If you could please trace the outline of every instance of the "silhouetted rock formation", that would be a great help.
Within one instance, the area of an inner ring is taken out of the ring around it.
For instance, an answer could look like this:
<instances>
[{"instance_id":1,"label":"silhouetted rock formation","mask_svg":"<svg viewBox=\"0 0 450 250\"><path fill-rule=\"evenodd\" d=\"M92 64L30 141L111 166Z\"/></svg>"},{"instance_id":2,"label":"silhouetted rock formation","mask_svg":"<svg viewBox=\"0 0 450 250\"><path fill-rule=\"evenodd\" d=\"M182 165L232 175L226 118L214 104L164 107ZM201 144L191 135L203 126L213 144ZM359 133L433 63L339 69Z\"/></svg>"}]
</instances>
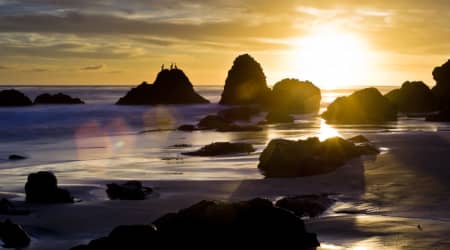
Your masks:
<instances>
[{"instance_id":1,"label":"silhouetted rock formation","mask_svg":"<svg viewBox=\"0 0 450 250\"><path fill-rule=\"evenodd\" d=\"M318 138L314 137L306 140L290 141L292 140L276 139L272 140L260 155L258 167L266 177L290 177L309 176L323 174L333 171L351 159L365 153L367 146L357 146L353 143L338 137L329 138L321 143Z\"/></svg>"},{"instance_id":2,"label":"silhouetted rock formation","mask_svg":"<svg viewBox=\"0 0 450 250\"><path fill-rule=\"evenodd\" d=\"M9 107L16 106L27 106L32 105L32 101L25 95L17 90L12 89L10 90L4 90L0 91L0 106L11 106Z\"/></svg>"},{"instance_id":3,"label":"silhouetted rock formation","mask_svg":"<svg viewBox=\"0 0 450 250\"><path fill-rule=\"evenodd\" d=\"M178 130L183 131L192 131L197 130L196 126L194 125L189 124L185 124L180 126L176 129Z\"/></svg>"},{"instance_id":4,"label":"silhouetted rock formation","mask_svg":"<svg viewBox=\"0 0 450 250\"><path fill-rule=\"evenodd\" d=\"M151 225L142 225L120 226L115 229L106 237L91 241L87 246L78 246L72 250L127 249L152 249L160 245L168 249L181 247L191 249L202 249L211 248L211 244L220 242L221 247L232 247L241 246L264 247L271 245L286 248L294 246L299 250L313 249L319 245L316 235L306 231L303 221L291 212L274 206L271 201L259 198L247 201L232 203L209 201L202 201L188 208L181 210L177 213L169 213L158 219Z\"/></svg>"},{"instance_id":5,"label":"silhouetted rock formation","mask_svg":"<svg viewBox=\"0 0 450 250\"><path fill-rule=\"evenodd\" d=\"M9 220L4 221L6 222L0 222L0 238L3 242L5 248L17 248L15 249L23 248L27 247L30 243L30 239L26 232L23 230L21 226L13 223Z\"/></svg>"},{"instance_id":6,"label":"silhouetted rock formation","mask_svg":"<svg viewBox=\"0 0 450 250\"><path fill-rule=\"evenodd\" d=\"M13 154L11 155L9 155L8 159L12 161L15 161L27 159L27 157L19 155Z\"/></svg>"},{"instance_id":7,"label":"silhouetted rock formation","mask_svg":"<svg viewBox=\"0 0 450 250\"><path fill-rule=\"evenodd\" d=\"M435 87L433 87L432 91L435 96L437 99L438 103L441 108L450 108L450 58L447 62L440 66L435 68L432 73L436 83Z\"/></svg>"},{"instance_id":8,"label":"silhouetted rock formation","mask_svg":"<svg viewBox=\"0 0 450 250\"><path fill-rule=\"evenodd\" d=\"M419 113L430 112L436 109L436 105L434 95L426 84L420 81L415 81L411 82L407 81L408 82L403 83L400 89L393 90L384 96L390 100L397 108L399 112L410 113Z\"/></svg>"},{"instance_id":9,"label":"silhouetted rock formation","mask_svg":"<svg viewBox=\"0 0 450 250\"><path fill-rule=\"evenodd\" d=\"M164 69L159 72L155 81L152 85L145 82L129 91L124 97L120 98L117 104L124 105L146 105L169 104L196 104L209 103L209 101L196 93L191 83L182 70L173 68L172 70Z\"/></svg>"},{"instance_id":10,"label":"silhouetted rock formation","mask_svg":"<svg viewBox=\"0 0 450 250\"><path fill-rule=\"evenodd\" d=\"M340 97L328 106L326 111L321 116L329 123L356 124L379 123L389 121L393 121L397 119L397 111L393 104L375 88L368 88L354 92L351 96L346 97Z\"/></svg>"},{"instance_id":11,"label":"silhouetted rock formation","mask_svg":"<svg viewBox=\"0 0 450 250\"><path fill-rule=\"evenodd\" d=\"M346 140L353 142L354 143L369 143L369 140L365 137L361 135L357 135L357 136L352 137Z\"/></svg>"},{"instance_id":12,"label":"silhouetted rock formation","mask_svg":"<svg viewBox=\"0 0 450 250\"><path fill-rule=\"evenodd\" d=\"M289 210L293 212L300 217L308 216L312 218L312 217L316 217L324 213L330 206L334 204L335 200L331 199L325 194L317 195L303 195L291 197L282 198L276 202L276 206Z\"/></svg>"},{"instance_id":13,"label":"silhouetted rock formation","mask_svg":"<svg viewBox=\"0 0 450 250\"><path fill-rule=\"evenodd\" d=\"M220 116L216 115L208 115L200 120L197 125L198 128L201 129L219 129L228 127L231 123Z\"/></svg>"},{"instance_id":14,"label":"silhouetted rock formation","mask_svg":"<svg viewBox=\"0 0 450 250\"><path fill-rule=\"evenodd\" d=\"M426 121L441 122L450 122L450 108L445 108L435 114L431 114L426 117Z\"/></svg>"},{"instance_id":15,"label":"silhouetted rock formation","mask_svg":"<svg viewBox=\"0 0 450 250\"><path fill-rule=\"evenodd\" d=\"M123 184L117 184L115 183L107 184L107 188L106 192L108 196L111 200L117 200L115 199L124 200L144 200L147 195L151 193L152 193L152 189L148 187L143 187L142 183L138 181L129 181Z\"/></svg>"},{"instance_id":16,"label":"silhouetted rock formation","mask_svg":"<svg viewBox=\"0 0 450 250\"><path fill-rule=\"evenodd\" d=\"M242 106L238 107L235 107L219 111L217 115L221 117L225 120L230 122L237 121L249 121L252 117L261 113L261 109L257 107L251 106Z\"/></svg>"},{"instance_id":17,"label":"silhouetted rock formation","mask_svg":"<svg viewBox=\"0 0 450 250\"><path fill-rule=\"evenodd\" d=\"M312 83L308 81L300 81L296 79L284 79L275 84L272 90L270 105L270 109L274 111L288 114L292 114L315 113L319 111L321 98L321 90Z\"/></svg>"},{"instance_id":18,"label":"silhouetted rock formation","mask_svg":"<svg viewBox=\"0 0 450 250\"><path fill-rule=\"evenodd\" d=\"M221 116L217 115L208 115L201 119L196 126L188 124L182 125L177 128L178 130L183 131L207 130L215 130L219 132L236 132L257 131L261 131L262 129L261 127L253 125L236 125L231 121L226 119ZM235 115L237 114L232 114Z\"/></svg>"},{"instance_id":19,"label":"silhouetted rock formation","mask_svg":"<svg viewBox=\"0 0 450 250\"><path fill-rule=\"evenodd\" d=\"M22 209L16 208L12 202L5 198L4 198L0 200L0 214L3 215L26 215L30 213L30 211Z\"/></svg>"},{"instance_id":20,"label":"silhouetted rock formation","mask_svg":"<svg viewBox=\"0 0 450 250\"><path fill-rule=\"evenodd\" d=\"M267 85L265 76L261 65L253 58L249 54L244 54L239 56L234 60L232 68L228 71L228 75L225 84L223 92L221 97L220 104L230 105L265 104L268 100L270 94L270 90Z\"/></svg>"},{"instance_id":21,"label":"silhouetted rock formation","mask_svg":"<svg viewBox=\"0 0 450 250\"><path fill-rule=\"evenodd\" d=\"M29 174L27 182L25 185L26 201L30 203L73 203L73 198L67 190L63 189L57 187L57 180L54 174L50 172L40 171L40 172Z\"/></svg>"},{"instance_id":22,"label":"silhouetted rock formation","mask_svg":"<svg viewBox=\"0 0 450 250\"><path fill-rule=\"evenodd\" d=\"M254 147L250 144L246 143L237 143L221 142L217 142L205 146L196 151L183 153L181 154L192 156L214 156L232 154L246 153L250 153L255 151Z\"/></svg>"},{"instance_id":23,"label":"silhouetted rock formation","mask_svg":"<svg viewBox=\"0 0 450 250\"><path fill-rule=\"evenodd\" d=\"M40 96L35 97L34 104L84 104L84 103L81 99L77 98L72 98L71 96L60 93L52 95L47 93L39 95Z\"/></svg>"}]
</instances>

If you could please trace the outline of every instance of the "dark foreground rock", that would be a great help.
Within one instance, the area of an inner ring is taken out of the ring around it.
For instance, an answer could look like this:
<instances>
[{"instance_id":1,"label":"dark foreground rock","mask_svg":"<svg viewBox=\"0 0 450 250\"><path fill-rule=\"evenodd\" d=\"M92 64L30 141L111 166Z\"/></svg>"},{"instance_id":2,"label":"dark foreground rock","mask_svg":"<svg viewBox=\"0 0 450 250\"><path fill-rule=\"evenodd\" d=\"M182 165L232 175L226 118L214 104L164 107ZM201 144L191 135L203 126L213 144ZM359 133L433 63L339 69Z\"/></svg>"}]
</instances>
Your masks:
<instances>
[{"instance_id":1,"label":"dark foreground rock","mask_svg":"<svg viewBox=\"0 0 450 250\"><path fill-rule=\"evenodd\" d=\"M9 155L8 159L12 161L23 160L27 159L27 157L19 155L13 154L11 155Z\"/></svg>"},{"instance_id":2,"label":"dark foreground rock","mask_svg":"<svg viewBox=\"0 0 450 250\"><path fill-rule=\"evenodd\" d=\"M297 216L302 217L306 216L311 217L316 217L324 213L330 206L334 204L335 200L331 199L325 193L320 195L305 195L290 197L282 198L276 202L276 206L286 209L295 213Z\"/></svg>"},{"instance_id":3,"label":"dark foreground rock","mask_svg":"<svg viewBox=\"0 0 450 250\"><path fill-rule=\"evenodd\" d=\"M260 104L266 104L270 96L270 90L267 85L265 75L261 66L254 58L247 54L244 54L239 56L234 60L232 68L228 72L223 92L221 97L220 104L229 105L237 105Z\"/></svg>"},{"instance_id":4,"label":"dark foreground rock","mask_svg":"<svg viewBox=\"0 0 450 250\"><path fill-rule=\"evenodd\" d=\"M144 200L148 194L152 193L152 189L148 187L144 187L141 182L137 181L128 181L123 184L119 184L115 183L107 184L107 188L106 192L108 196L111 200L117 200L115 199L124 200Z\"/></svg>"},{"instance_id":5,"label":"dark foreground rock","mask_svg":"<svg viewBox=\"0 0 450 250\"><path fill-rule=\"evenodd\" d=\"M84 104L84 103L81 99L77 98L72 98L71 96L61 93L56 94L52 95L47 93L39 95L35 98L34 103L35 104Z\"/></svg>"},{"instance_id":6,"label":"dark foreground rock","mask_svg":"<svg viewBox=\"0 0 450 250\"><path fill-rule=\"evenodd\" d=\"M294 141L282 139L275 139L270 142L260 155L258 167L266 177L294 177L318 175L328 173L335 170L344 164L349 160L353 158L367 153L366 145L358 146L350 141L337 137L330 138L322 142L317 137L313 137L305 140Z\"/></svg>"},{"instance_id":7,"label":"dark foreground rock","mask_svg":"<svg viewBox=\"0 0 450 250\"><path fill-rule=\"evenodd\" d=\"M14 204L7 199L5 198L4 198L0 200L0 214L5 215L27 215L31 212L30 211L25 209L21 209L17 208Z\"/></svg>"},{"instance_id":8,"label":"dark foreground rock","mask_svg":"<svg viewBox=\"0 0 450 250\"><path fill-rule=\"evenodd\" d=\"M27 96L20 92L16 90L12 89L8 90L4 90L0 91L0 106L12 107L13 106L27 106L32 105L32 102Z\"/></svg>"},{"instance_id":9,"label":"dark foreground rock","mask_svg":"<svg viewBox=\"0 0 450 250\"><path fill-rule=\"evenodd\" d=\"M27 182L25 185L26 201L30 203L73 203L74 201L71 195L67 190L57 187L57 179L53 173L44 171L40 171L40 172L29 174Z\"/></svg>"},{"instance_id":10,"label":"dark foreground rock","mask_svg":"<svg viewBox=\"0 0 450 250\"><path fill-rule=\"evenodd\" d=\"M300 81L296 79L284 79L275 84L272 91L270 105L270 109L277 112L289 114L293 114L316 113L319 111L321 98L321 90L312 83L308 81Z\"/></svg>"},{"instance_id":11,"label":"dark foreground rock","mask_svg":"<svg viewBox=\"0 0 450 250\"><path fill-rule=\"evenodd\" d=\"M192 156L213 156L233 154L246 153L250 153L255 151L254 147L250 144L246 143L237 143L221 142L217 142L205 146L200 149L196 151L183 153L181 154Z\"/></svg>"},{"instance_id":12,"label":"dark foreground rock","mask_svg":"<svg viewBox=\"0 0 450 250\"><path fill-rule=\"evenodd\" d=\"M209 103L209 101L196 93L190 81L182 70L178 69L164 69L159 72L155 81L152 85L145 82L129 91L126 95L118 100L117 104L122 105L147 105L170 104L196 104Z\"/></svg>"},{"instance_id":13,"label":"dark foreground rock","mask_svg":"<svg viewBox=\"0 0 450 250\"><path fill-rule=\"evenodd\" d=\"M346 97L340 97L328 106L326 111L321 116L329 123L354 124L383 123L381 122L394 121L397 119L397 111L393 104L375 88L368 88L354 92L351 96Z\"/></svg>"},{"instance_id":14,"label":"dark foreground rock","mask_svg":"<svg viewBox=\"0 0 450 250\"><path fill-rule=\"evenodd\" d=\"M436 84L432 89L432 91L437 100L440 109L443 109L450 108L450 58L447 62L442 65L435 68L434 69L432 73L433 77L436 82Z\"/></svg>"},{"instance_id":15,"label":"dark foreground rock","mask_svg":"<svg viewBox=\"0 0 450 250\"><path fill-rule=\"evenodd\" d=\"M164 248L170 249L177 247L200 249L210 249L213 243L228 247L244 246L261 247L274 244L279 247L293 247L302 250L318 248L319 243L315 234L306 231L303 221L291 212L274 206L269 200L261 199L255 199L249 201L230 203L210 201L202 201L188 208L183 209L176 213L170 213L154 221L153 225L142 225L120 226L115 229L106 237L91 241L88 245L71 248L75 250L122 249L152 249L163 243Z\"/></svg>"},{"instance_id":16,"label":"dark foreground rock","mask_svg":"<svg viewBox=\"0 0 450 250\"><path fill-rule=\"evenodd\" d=\"M437 107L434 96L430 89L426 84L422 82L416 81L411 82L407 81L408 82L403 83L400 89L393 90L386 94L385 97L394 104L397 108L399 112L408 113L424 113L434 111Z\"/></svg>"},{"instance_id":17,"label":"dark foreground rock","mask_svg":"<svg viewBox=\"0 0 450 250\"><path fill-rule=\"evenodd\" d=\"M26 232L23 230L21 226L13 223L9 220L4 221L6 222L0 222L0 238L3 242L5 248L23 248L27 247L30 243L30 239Z\"/></svg>"}]
</instances>

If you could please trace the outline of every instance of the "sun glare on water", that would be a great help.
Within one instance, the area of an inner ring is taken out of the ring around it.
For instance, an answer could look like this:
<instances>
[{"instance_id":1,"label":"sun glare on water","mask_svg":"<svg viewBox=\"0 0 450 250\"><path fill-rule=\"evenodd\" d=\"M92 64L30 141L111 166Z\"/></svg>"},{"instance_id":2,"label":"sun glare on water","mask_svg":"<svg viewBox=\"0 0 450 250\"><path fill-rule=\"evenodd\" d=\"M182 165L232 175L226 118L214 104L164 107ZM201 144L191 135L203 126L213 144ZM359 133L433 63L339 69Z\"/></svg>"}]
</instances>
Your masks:
<instances>
[{"instance_id":1,"label":"sun glare on water","mask_svg":"<svg viewBox=\"0 0 450 250\"><path fill-rule=\"evenodd\" d=\"M294 56L296 71L301 79L309 80L316 84L320 87L329 89L345 87L349 85L365 84L362 79L366 79L370 70L370 51L365 41L356 34L344 31L334 27L325 26L316 29L308 35L296 41Z\"/></svg>"}]
</instances>

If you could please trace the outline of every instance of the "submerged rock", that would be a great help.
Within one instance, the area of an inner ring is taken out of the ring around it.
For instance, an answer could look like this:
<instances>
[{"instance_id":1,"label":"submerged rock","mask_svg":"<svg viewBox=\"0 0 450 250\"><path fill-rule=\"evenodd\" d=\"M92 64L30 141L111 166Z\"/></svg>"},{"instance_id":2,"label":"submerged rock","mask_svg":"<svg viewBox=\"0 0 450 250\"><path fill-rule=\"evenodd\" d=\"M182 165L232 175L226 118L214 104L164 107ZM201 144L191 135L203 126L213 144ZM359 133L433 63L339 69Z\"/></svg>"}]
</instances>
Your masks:
<instances>
[{"instance_id":1,"label":"submerged rock","mask_svg":"<svg viewBox=\"0 0 450 250\"><path fill-rule=\"evenodd\" d=\"M214 156L232 154L246 153L250 153L255 151L254 147L250 144L246 143L237 143L221 142L217 142L205 146L200 149L196 151L183 153L181 154L192 156Z\"/></svg>"},{"instance_id":2,"label":"submerged rock","mask_svg":"<svg viewBox=\"0 0 450 250\"><path fill-rule=\"evenodd\" d=\"M252 117L261 113L261 109L257 107L251 106L241 106L239 107L235 107L219 111L218 116L222 117L225 120L230 122L239 121L249 121Z\"/></svg>"},{"instance_id":3,"label":"submerged rock","mask_svg":"<svg viewBox=\"0 0 450 250\"><path fill-rule=\"evenodd\" d=\"M69 191L57 187L57 179L53 173L45 171L40 171L40 172L29 174L27 182L25 185L26 201L30 203L73 203L74 201Z\"/></svg>"},{"instance_id":4,"label":"submerged rock","mask_svg":"<svg viewBox=\"0 0 450 250\"><path fill-rule=\"evenodd\" d=\"M27 157L19 155L13 154L11 155L9 155L8 159L12 161L23 160L27 159Z\"/></svg>"},{"instance_id":5,"label":"submerged rock","mask_svg":"<svg viewBox=\"0 0 450 250\"><path fill-rule=\"evenodd\" d=\"M9 107L16 106L28 106L32 105L32 102L27 96L20 92L16 90L12 89L8 90L4 90L0 91L0 106L11 106Z\"/></svg>"},{"instance_id":6,"label":"submerged rock","mask_svg":"<svg viewBox=\"0 0 450 250\"><path fill-rule=\"evenodd\" d=\"M276 206L289 210L295 213L297 216L302 217L306 216L311 217L316 217L322 214L336 201L330 198L325 194L320 195L303 195L291 197L282 198L276 202Z\"/></svg>"},{"instance_id":7,"label":"submerged rock","mask_svg":"<svg viewBox=\"0 0 450 250\"><path fill-rule=\"evenodd\" d=\"M145 82L129 91L126 95L118 100L117 104L122 105L147 105L170 104L196 104L209 103L209 101L195 92L193 86L183 71L179 69L164 69L159 72L155 81L152 85Z\"/></svg>"},{"instance_id":8,"label":"submerged rock","mask_svg":"<svg viewBox=\"0 0 450 250\"><path fill-rule=\"evenodd\" d=\"M354 92L351 96L346 97L340 97L328 106L326 111L321 116L329 123L354 124L380 123L390 121L395 121L397 118L397 111L393 104L375 88L368 88Z\"/></svg>"},{"instance_id":9,"label":"submerged rock","mask_svg":"<svg viewBox=\"0 0 450 250\"><path fill-rule=\"evenodd\" d=\"M440 66L435 68L434 69L432 73L433 77L436 82L436 84L432 89L432 91L437 100L438 104L441 109L450 108L450 58L447 62Z\"/></svg>"},{"instance_id":10,"label":"submerged rock","mask_svg":"<svg viewBox=\"0 0 450 250\"><path fill-rule=\"evenodd\" d=\"M21 226L13 223L9 220L4 221L6 222L0 222L0 238L3 242L5 248L23 248L27 247L30 243L30 239L26 232L23 230Z\"/></svg>"},{"instance_id":11,"label":"submerged rock","mask_svg":"<svg viewBox=\"0 0 450 250\"><path fill-rule=\"evenodd\" d=\"M300 81L296 79L284 79L275 84L272 91L270 105L270 109L277 112L288 114L294 114L315 113L319 111L321 98L321 90L312 83L308 81Z\"/></svg>"},{"instance_id":12,"label":"submerged rock","mask_svg":"<svg viewBox=\"0 0 450 250\"><path fill-rule=\"evenodd\" d=\"M232 68L228 72L223 92L221 97L220 104L229 105L237 105L260 104L266 104L270 95L270 90L267 85L265 75L261 66L255 59L248 54L244 54L239 56L234 60Z\"/></svg>"},{"instance_id":13,"label":"submerged rock","mask_svg":"<svg viewBox=\"0 0 450 250\"><path fill-rule=\"evenodd\" d=\"M34 104L84 104L84 103L81 99L77 98L72 98L71 96L60 93L52 95L45 93L47 94L42 94L36 97L34 101Z\"/></svg>"},{"instance_id":14,"label":"submerged rock","mask_svg":"<svg viewBox=\"0 0 450 250\"><path fill-rule=\"evenodd\" d=\"M397 108L399 112L408 113L421 113L430 112L436 109L437 107L434 96L430 89L426 84L422 82L416 81L411 82L407 81L408 82L403 83L400 89L393 90L384 96L394 104Z\"/></svg>"},{"instance_id":15,"label":"submerged rock","mask_svg":"<svg viewBox=\"0 0 450 250\"><path fill-rule=\"evenodd\" d=\"M365 153L365 146L361 147L356 145L350 141L337 137L329 138L322 142L317 137L313 137L305 140L294 141L282 139L275 139L270 142L260 155L258 167L266 177L294 177L318 175L328 173L335 170L344 164L349 160Z\"/></svg>"},{"instance_id":16,"label":"submerged rock","mask_svg":"<svg viewBox=\"0 0 450 250\"><path fill-rule=\"evenodd\" d=\"M108 196L111 200L117 200L115 199L124 200L144 200L147 195L151 193L152 193L152 189L148 187L144 187L141 182L137 181L129 181L122 184L117 184L115 183L107 184L107 188L106 192Z\"/></svg>"},{"instance_id":17,"label":"submerged rock","mask_svg":"<svg viewBox=\"0 0 450 250\"><path fill-rule=\"evenodd\" d=\"M286 113L278 112L269 112L266 117L266 123L290 123L294 122L294 117Z\"/></svg>"},{"instance_id":18,"label":"submerged rock","mask_svg":"<svg viewBox=\"0 0 450 250\"><path fill-rule=\"evenodd\" d=\"M201 129L220 129L225 128L231 125L231 123L220 116L216 115L208 115L200 120L197 125L198 128Z\"/></svg>"}]
</instances>

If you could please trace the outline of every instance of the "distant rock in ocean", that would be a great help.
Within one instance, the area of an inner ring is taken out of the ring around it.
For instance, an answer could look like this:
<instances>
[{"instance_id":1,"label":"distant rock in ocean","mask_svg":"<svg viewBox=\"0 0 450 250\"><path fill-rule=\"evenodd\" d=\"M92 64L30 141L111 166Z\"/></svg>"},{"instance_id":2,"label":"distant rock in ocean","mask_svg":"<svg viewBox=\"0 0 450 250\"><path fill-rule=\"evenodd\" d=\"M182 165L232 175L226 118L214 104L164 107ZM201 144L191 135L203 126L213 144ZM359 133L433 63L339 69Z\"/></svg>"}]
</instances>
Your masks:
<instances>
[{"instance_id":1,"label":"distant rock in ocean","mask_svg":"<svg viewBox=\"0 0 450 250\"><path fill-rule=\"evenodd\" d=\"M108 196L111 200L144 200L148 194L152 193L153 190L149 187L144 187L141 182L137 181L128 181L122 184L113 183L107 184L107 188L106 192Z\"/></svg>"},{"instance_id":2,"label":"distant rock in ocean","mask_svg":"<svg viewBox=\"0 0 450 250\"><path fill-rule=\"evenodd\" d=\"M410 113L422 113L434 111L437 107L434 96L429 87L424 83L420 81L414 81L412 82L408 81L403 83L400 89L396 89L391 91L385 95L397 108L399 112Z\"/></svg>"},{"instance_id":3,"label":"distant rock in ocean","mask_svg":"<svg viewBox=\"0 0 450 250\"><path fill-rule=\"evenodd\" d=\"M39 95L40 96L35 97L34 104L84 104L84 103L81 99L77 98L72 98L71 96L60 93L52 95L47 93Z\"/></svg>"},{"instance_id":4,"label":"distant rock in ocean","mask_svg":"<svg viewBox=\"0 0 450 250\"><path fill-rule=\"evenodd\" d=\"M213 156L233 154L237 154L244 153L248 154L255 151L255 149L251 144L247 143L240 143L220 142L217 142L210 144L203 147L196 151L183 153L181 154L192 156Z\"/></svg>"},{"instance_id":5,"label":"distant rock in ocean","mask_svg":"<svg viewBox=\"0 0 450 250\"><path fill-rule=\"evenodd\" d=\"M265 75L261 66L255 59L248 54L244 54L239 56L234 60L232 68L228 72L223 92L221 97L220 104L229 105L267 104L270 94L270 90L267 85Z\"/></svg>"},{"instance_id":6,"label":"distant rock in ocean","mask_svg":"<svg viewBox=\"0 0 450 250\"><path fill-rule=\"evenodd\" d=\"M434 69L432 73L433 77L436 81L436 85L431 89L433 93L437 99L438 103L441 108L450 108L450 58L447 62L440 66L435 68Z\"/></svg>"},{"instance_id":7,"label":"distant rock in ocean","mask_svg":"<svg viewBox=\"0 0 450 250\"><path fill-rule=\"evenodd\" d=\"M394 121L397 119L397 111L394 105L375 88L367 88L355 92L351 95L347 97L339 97L332 103L328 106L326 111L321 116L329 123L354 124L383 123L381 122Z\"/></svg>"},{"instance_id":8,"label":"distant rock in ocean","mask_svg":"<svg viewBox=\"0 0 450 250\"><path fill-rule=\"evenodd\" d=\"M44 171L39 172L30 174L25 185L26 201L29 203L73 203L73 198L68 190L62 189L57 186L57 178L53 173Z\"/></svg>"},{"instance_id":9,"label":"distant rock in ocean","mask_svg":"<svg viewBox=\"0 0 450 250\"><path fill-rule=\"evenodd\" d=\"M0 106L11 106L9 107L16 106L28 106L32 105L32 102L27 96L20 92L16 90L12 89L8 90L4 90L0 91Z\"/></svg>"},{"instance_id":10,"label":"distant rock in ocean","mask_svg":"<svg viewBox=\"0 0 450 250\"><path fill-rule=\"evenodd\" d=\"M124 97L120 98L116 104L123 105L147 105L170 104L196 104L209 103L209 101L195 92L193 86L183 71L176 68L169 69L163 69L159 72L155 81L152 85L144 82L137 87L130 90Z\"/></svg>"},{"instance_id":11,"label":"distant rock in ocean","mask_svg":"<svg viewBox=\"0 0 450 250\"><path fill-rule=\"evenodd\" d=\"M9 155L8 159L12 161L24 160L28 158L26 157L21 155L13 154L11 155Z\"/></svg>"},{"instance_id":12,"label":"distant rock in ocean","mask_svg":"<svg viewBox=\"0 0 450 250\"><path fill-rule=\"evenodd\" d=\"M294 114L315 113L319 111L321 98L321 92L319 88L312 83L308 81L300 81L296 79L283 79L275 84L272 90L270 105L270 109L274 111L283 113L288 114Z\"/></svg>"}]
</instances>

